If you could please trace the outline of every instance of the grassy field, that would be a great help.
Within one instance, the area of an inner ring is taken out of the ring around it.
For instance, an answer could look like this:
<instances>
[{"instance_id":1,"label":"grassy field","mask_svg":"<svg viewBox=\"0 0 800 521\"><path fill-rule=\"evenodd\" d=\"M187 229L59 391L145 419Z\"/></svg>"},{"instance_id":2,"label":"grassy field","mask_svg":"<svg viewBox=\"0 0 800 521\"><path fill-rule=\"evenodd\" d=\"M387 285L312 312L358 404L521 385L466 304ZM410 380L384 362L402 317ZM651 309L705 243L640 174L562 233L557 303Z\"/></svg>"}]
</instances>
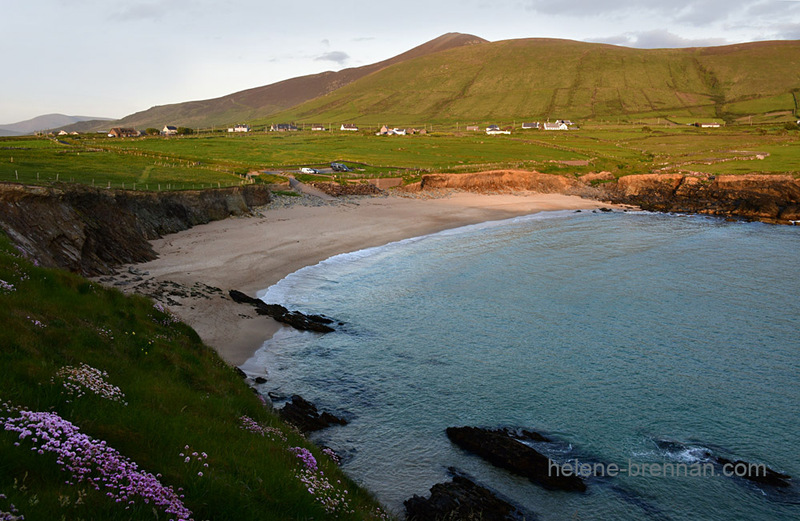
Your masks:
<instances>
[{"instance_id":1,"label":"grassy field","mask_svg":"<svg viewBox=\"0 0 800 521\"><path fill-rule=\"evenodd\" d=\"M425 172L468 172L504 168L526 169L569 175L608 170L617 176L666 170L683 170L713 173L800 173L800 132L784 128L785 124L753 126L746 125L707 129L657 120L651 125L590 125L566 132L514 131L511 135L489 136L482 132L467 132L452 124L425 135L377 136L369 129L356 133L328 132L258 133L231 135L224 133L165 139L160 137L128 139L86 137L57 140L46 138L0 138L0 180L44 184L57 181L146 190L188 189L235 185L246 181L242 177L249 172L271 172L259 176L260 182L280 182L303 166L326 168L332 161L343 162L354 168L354 172L336 178L403 177L407 183L417 180Z\"/></svg>"},{"instance_id":2,"label":"grassy field","mask_svg":"<svg viewBox=\"0 0 800 521\"><path fill-rule=\"evenodd\" d=\"M65 272L37 267L10 248L8 240L0 234L0 361L4 370L0 385L0 506L0 519L50 520L84 520L195 519L200 520L383 519L376 502L343 475L333 460L283 423L211 348L203 345L194 331L148 299L126 296Z\"/></svg>"}]
</instances>

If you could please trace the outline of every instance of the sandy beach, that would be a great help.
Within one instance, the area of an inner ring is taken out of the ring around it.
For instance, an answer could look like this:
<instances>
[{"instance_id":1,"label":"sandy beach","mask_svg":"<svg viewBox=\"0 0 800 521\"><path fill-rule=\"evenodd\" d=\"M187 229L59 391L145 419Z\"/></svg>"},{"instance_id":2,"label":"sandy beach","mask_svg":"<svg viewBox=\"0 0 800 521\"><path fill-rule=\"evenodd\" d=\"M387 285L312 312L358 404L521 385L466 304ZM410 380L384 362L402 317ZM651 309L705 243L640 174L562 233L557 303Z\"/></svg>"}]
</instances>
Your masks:
<instances>
[{"instance_id":1,"label":"sandy beach","mask_svg":"<svg viewBox=\"0 0 800 521\"><path fill-rule=\"evenodd\" d=\"M253 296L300 268L317 263L331 256L471 224L552 210L575 209L595 209L609 205L596 201L557 194L510 194L492 195L454 193L444 197L430 198L390 197L356 198L321 206L296 205L277 208L266 207L257 215L212 222L152 242L159 259L146 263L123 267L114 279L124 291L154 294L154 288L160 288L162 302L168 296L167 305L179 318L193 327L207 344L216 349L227 362L236 366L242 365L282 326L271 319L257 315L252 307L235 303L228 297L228 290L236 289Z\"/></svg>"}]
</instances>

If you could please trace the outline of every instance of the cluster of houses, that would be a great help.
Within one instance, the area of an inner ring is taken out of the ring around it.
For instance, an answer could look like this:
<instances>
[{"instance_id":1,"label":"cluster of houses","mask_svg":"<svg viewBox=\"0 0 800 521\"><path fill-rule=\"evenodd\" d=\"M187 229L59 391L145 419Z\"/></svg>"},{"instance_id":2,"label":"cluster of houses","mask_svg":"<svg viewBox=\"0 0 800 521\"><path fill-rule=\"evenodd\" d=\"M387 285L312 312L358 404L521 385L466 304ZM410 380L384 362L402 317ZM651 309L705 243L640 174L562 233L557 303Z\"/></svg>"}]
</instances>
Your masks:
<instances>
[{"instance_id":1,"label":"cluster of houses","mask_svg":"<svg viewBox=\"0 0 800 521\"><path fill-rule=\"evenodd\" d=\"M557 120L553 123L548 122L544 123L536 122L523 122L521 126L521 130L537 130L541 129L549 131L556 131L569 130L570 128L575 126L575 123L569 120ZM491 135L511 134L513 127L506 127L502 128L497 125L488 125L485 130L486 134ZM480 127L477 125L470 125L466 127L466 131L481 131Z\"/></svg>"},{"instance_id":2,"label":"cluster of houses","mask_svg":"<svg viewBox=\"0 0 800 521\"><path fill-rule=\"evenodd\" d=\"M568 130L576 124L571 121L567 120L558 120L554 123L524 122L521 126L522 130ZM419 134L423 135L428 133L426 129L390 127L384 124L375 134L380 136L403 135ZM139 137L143 133L133 128L114 127L108 133L108 137ZM292 132L300 130L296 125L287 123L271 124L267 130L271 132ZM489 125L484 130L488 135L511 134L513 127L501 127L497 125ZM253 131L248 124L238 124L227 128L228 133L245 133ZM166 124L160 132L161 136L172 136L178 134L178 127ZM340 131L359 132L359 127L354 124L341 124ZM312 124L311 131L326 131L328 130L323 124ZM482 129L477 125L468 125L466 131L479 131Z\"/></svg>"}]
</instances>

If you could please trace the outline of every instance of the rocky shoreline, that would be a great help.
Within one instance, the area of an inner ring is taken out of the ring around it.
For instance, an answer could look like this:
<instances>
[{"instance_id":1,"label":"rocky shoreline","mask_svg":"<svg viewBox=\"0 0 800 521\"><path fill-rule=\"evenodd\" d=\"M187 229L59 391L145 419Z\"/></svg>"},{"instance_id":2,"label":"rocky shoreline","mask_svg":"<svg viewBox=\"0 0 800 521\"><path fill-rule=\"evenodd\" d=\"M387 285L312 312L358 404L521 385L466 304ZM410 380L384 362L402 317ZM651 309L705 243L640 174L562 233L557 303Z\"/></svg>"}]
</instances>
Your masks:
<instances>
[{"instance_id":1,"label":"rocky shoreline","mask_svg":"<svg viewBox=\"0 0 800 521\"><path fill-rule=\"evenodd\" d=\"M576 177L510 170L500 170L470 174L431 174L423 176L421 182L406 189L421 192L448 189L457 189L483 193L491 192L528 191L574 195L619 204L636 206L650 211L702 214L779 224L800 224L800 181L790 175L764 175L646 174L624 176L617 179L608 172L594 173Z\"/></svg>"}]
</instances>

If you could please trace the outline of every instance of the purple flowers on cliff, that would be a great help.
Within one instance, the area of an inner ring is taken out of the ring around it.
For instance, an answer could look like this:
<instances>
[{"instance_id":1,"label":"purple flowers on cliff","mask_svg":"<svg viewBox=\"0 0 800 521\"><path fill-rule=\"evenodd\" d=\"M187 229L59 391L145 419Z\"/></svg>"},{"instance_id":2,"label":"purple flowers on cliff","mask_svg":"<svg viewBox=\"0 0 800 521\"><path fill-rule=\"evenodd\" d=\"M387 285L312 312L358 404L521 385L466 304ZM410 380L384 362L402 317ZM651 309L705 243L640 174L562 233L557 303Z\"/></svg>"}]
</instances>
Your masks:
<instances>
[{"instance_id":1,"label":"purple flowers on cliff","mask_svg":"<svg viewBox=\"0 0 800 521\"><path fill-rule=\"evenodd\" d=\"M241 428L248 431L262 436L271 438L274 441L278 441L274 438L277 438L285 442L287 441L286 435L279 429L262 425L246 415L240 416Z\"/></svg>"},{"instance_id":2,"label":"purple flowers on cliff","mask_svg":"<svg viewBox=\"0 0 800 521\"><path fill-rule=\"evenodd\" d=\"M300 447L293 447L288 450L295 454L303 463L308 470L314 471L318 471L317 461L308 449Z\"/></svg>"},{"instance_id":3,"label":"purple flowers on cliff","mask_svg":"<svg viewBox=\"0 0 800 521\"><path fill-rule=\"evenodd\" d=\"M2 291L11 292L16 291L16 287L12 284L1 279L0 280L0 291Z\"/></svg>"},{"instance_id":4,"label":"purple flowers on cliff","mask_svg":"<svg viewBox=\"0 0 800 521\"><path fill-rule=\"evenodd\" d=\"M129 506L135 504L137 498L147 504L152 503L166 513L175 515L178 521L191 521L192 513L184 505L180 497L172 488L161 484L155 475L140 470L137 464L123 456L104 441L94 439L84 434L72 423L51 412L36 412L21 410L16 418L0 418L6 431L19 433L19 441L29 439L33 445L31 450L41 454L48 452L56 454L58 463L69 476L65 483L72 485L84 483L119 503Z\"/></svg>"},{"instance_id":5,"label":"purple flowers on cliff","mask_svg":"<svg viewBox=\"0 0 800 521\"><path fill-rule=\"evenodd\" d=\"M14 504L10 504L8 508L10 511L6 511L0 507L0 521L24 521L24 516L20 515L17 509ZM0 494L0 500L4 500L8 498L4 494Z\"/></svg>"},{"instance_id":6,"label":"purple flowers on cliff","mask_svg":"<svg viewBox=\"0 0 800 521\"><path fill-rule=\"evenodd\" d=\"M74 395L77 398L84 396L87 391L106 399L123 403L124 404L125 395L120 388L109 383L104 379L109 376L105 371L101 371L84 363L78 367L66 366L58 370L54 378L59 378L64 380L63 386L68 394Z\"/></svg>"}]
</instances>

